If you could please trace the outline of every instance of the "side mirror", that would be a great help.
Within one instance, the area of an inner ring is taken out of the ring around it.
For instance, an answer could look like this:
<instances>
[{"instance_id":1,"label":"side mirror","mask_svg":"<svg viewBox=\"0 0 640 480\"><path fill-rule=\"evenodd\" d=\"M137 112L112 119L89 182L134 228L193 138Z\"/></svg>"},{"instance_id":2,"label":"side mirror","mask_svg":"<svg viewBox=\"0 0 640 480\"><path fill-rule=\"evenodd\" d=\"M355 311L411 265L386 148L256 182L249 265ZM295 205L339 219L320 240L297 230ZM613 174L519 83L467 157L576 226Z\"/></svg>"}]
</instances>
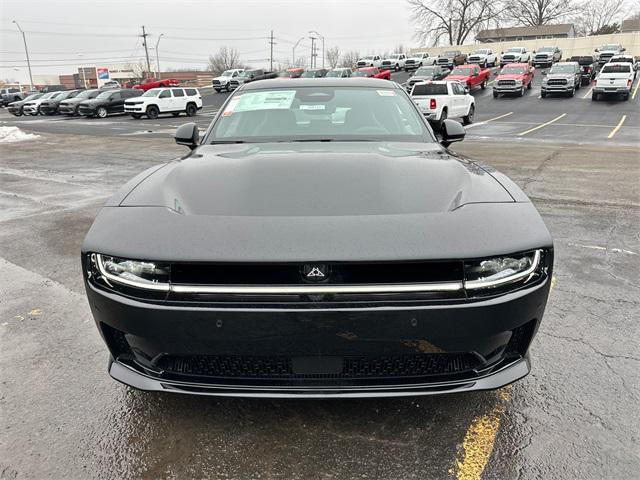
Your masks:
<instances>
[{"instance_id":1,"label":"side mirror","mask_svg":"<svg viewBox=\"0 0 640 480\"><path fill-rule=\"evenodd\" d=\"M599 52L599 49L597 48L593 51L598 52Z\"/></svg>"},{"instance_id":2,"label":"side mirror","mask_svg":"<svg viewBox=\"0 0 640 480\"><path fill-rule=\"evenodd\" d=\"M178 145L183 145L188 147L192 150L198 146L199 142L199 132L196 123L188 123L178 127L174 136L175 140Z\"/></svg>"},{"instance_id":3,"label":"side mirror","mask_svg":"<svg viewBox=\"0 0 640 480\"><path fill-rule=\"evenodd\" d=\"M502 55L505 53L502 51L499 53Z\"/></svg>"},{"instance_id":4,"label":"side mirror","mask_svg":"<svg viewBox=\"0 0 640 480\"><path fill-rule=\"evenodd\" d=\"M534 50L531 52L534 54L537 52Z\"/></svg>"},{"instance_id":5,"label":"side mirror","mask_svg":"<svg viewBox=\"0 0 640 480\"><path fill-rule=\"evenodd\" d=\"M446 119L443 123L441 133L442 131L442 139L440 143L445 147L448 147L452 143L458 142L463 140L466 134L464 127L458 122L454 120Z\"/></svg>"},{"instance_id":6,"label":"side mirror","mask_svg":"<svg viewBox=\"0 0 640 480\"><path fill-rule=\"evenodd\" d=\"M542 75L546 75L547 73L547 71L546 70L542 70L541 73Z\"/></svg>"},{"instance_id":7,"label":"side mirror","mask_svg":"<svg viewBox=\"0 0 640 480\"><path fill-rule=\"evenodd\" d=\"M464 89L465 94L469 94L470 90L471 89L467 86L465 86Z\"/></svg>"},{"instance_id":8,"label":"side mirror","mask_svg":"<svg viewBox=\"0 0 640 480\"><path fill-rule=\"evenodd\" d=\"M626 48L622 48L621 51L624 52L626 51Z\"/></svg>"}]
</instances>

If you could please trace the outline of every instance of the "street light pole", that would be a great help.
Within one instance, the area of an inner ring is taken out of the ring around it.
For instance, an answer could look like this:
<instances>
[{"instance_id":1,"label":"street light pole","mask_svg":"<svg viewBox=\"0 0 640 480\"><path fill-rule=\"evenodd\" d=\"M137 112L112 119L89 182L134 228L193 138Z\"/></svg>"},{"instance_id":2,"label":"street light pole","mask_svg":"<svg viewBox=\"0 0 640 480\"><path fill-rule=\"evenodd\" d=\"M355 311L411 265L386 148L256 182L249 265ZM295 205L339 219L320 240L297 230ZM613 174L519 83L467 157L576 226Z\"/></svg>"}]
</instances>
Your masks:
<instances>
[{"instance_id":1,"label":"street light pole","mask_svg":"<svg viewBox=\"0 0 640 480\"><path fill-rule=\"evenodd\" d=\"M296 42L292 49L292 66L295 66L295 51L300 42L306 38L306 37L303 36Z\"/></svg>"},{"instance_id":2,"label":"street light pole","mask_svg":"<svg viewBox=\"0 0 640 480\"><path fill-rule=\"evenodd\" d=\"M26 38L24 31L23 31L18 23L14 20L13 21L13 22L21 33L22 34L25 50L25 51L28 67L30 82L30 88L32 91L34 87L31 68L27 45Z\"/></svg>"},{"instance_id":3,"label":"street light pole","mask_svg":"<svg viewBox=\"0 0 640 480\"><path fill-rule=\"evenodd\" d=\"M82 64L81 64L80 68L82 76L83 88L86 89L86 81L84 68ZM77 55L78 57L82 57L83 55L82 53L78 53Z\"/></svg>"},{"instance_id":4,"label":"street light pole","mask_svg":"<svg viewBox=\"0 0 640 480\"><path fill-rule=\"evenodd\" d=\"M326 67L325 66L325 40L324 36L320 34L316 31L310 31L309 33L317 35L322 41L322 68Z\"/></svg>"},{"instance_id":5,"label":"street light pole","mask_svg":"<svg viewBox=\"0 0 640 480\"><path fill-rule=\"evenodd\" d=\"M160 77L160 72L159 53L158 48L160 41L164 34L162 32L159 36L155 46L156 54L157 78L159 81Z\"/></svg>"},{"instance_id":6,"label":"street light pole","mask_svg":"<svg viewBox=\"0 0 640 480\"><path fill-rule=\"evenodd\" d=\"M314 68L315 47L315 43L316 37L311 36L309 37L311 40L311 61L310 68Z\"/></svg>"}]
</instances>

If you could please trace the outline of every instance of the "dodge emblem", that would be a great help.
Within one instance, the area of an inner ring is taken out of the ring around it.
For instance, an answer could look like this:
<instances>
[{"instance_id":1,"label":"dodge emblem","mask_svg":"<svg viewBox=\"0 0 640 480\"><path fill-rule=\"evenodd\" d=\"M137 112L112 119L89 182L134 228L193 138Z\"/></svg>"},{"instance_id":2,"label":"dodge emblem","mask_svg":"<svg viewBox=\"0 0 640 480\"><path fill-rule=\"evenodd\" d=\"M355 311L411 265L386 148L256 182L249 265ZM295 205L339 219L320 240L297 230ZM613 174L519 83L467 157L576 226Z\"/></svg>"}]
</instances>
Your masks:
<instances>
[{"instance_id":1,"label":"dodge emblem","mask_svg":"<svg viewBox=\"0 0 640 480\"><path fill-rule=\"evenodd\" d=\"M326 281L330 275L330 266L325 264L306 264L301 268L301 273L303 280L316 283Z\"/></svg>"}]
</instances>

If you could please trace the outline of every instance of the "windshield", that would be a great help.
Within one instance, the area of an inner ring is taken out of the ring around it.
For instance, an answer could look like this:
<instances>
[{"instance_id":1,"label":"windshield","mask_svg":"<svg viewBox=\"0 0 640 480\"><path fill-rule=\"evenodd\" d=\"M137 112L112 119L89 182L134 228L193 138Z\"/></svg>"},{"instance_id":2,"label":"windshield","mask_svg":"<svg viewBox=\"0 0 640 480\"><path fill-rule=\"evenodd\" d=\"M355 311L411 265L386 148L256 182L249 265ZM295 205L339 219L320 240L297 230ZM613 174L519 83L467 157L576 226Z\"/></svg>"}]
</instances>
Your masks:
<instances>
[{"instance_id":1,"label":"windshield","mask_svg":"<svg viewBox=\"0 0 640 480\"><path fill-rule=\"evenodd\" d=\"M618 44L606 44L601 47L601 50L619 50L621 46Z\"/></svg>"},{"instance_id":2,"label":"windshield","mask_svg":"<svg viewBox=\"0 0 640 480\"><path fill-rule=\"evenodd\" d=\"M448 95L447 85L442 83L440 84L426 83L424 84L416 84L413 89L411 94L412 96L421 95Z\"/></svg>"},{"instance_id":3,"label":"windshield","mask_svg":"<svg viewBox=\"0 0 640 480\"><path fill-rule=\"evenodd\" d=\"M558 74L573 73L575 70L574 66L570 64L556 64L556 65L552 67L549 73L554 74Z\"/></svg>"},{"instance_id":4,"label":"windshield","mask_svg":"<svg viewBox=\"0 0 640 480\"><path fill-rule=\"evenodd\" d=\"M115 91L111 90L110 91L106 91L99 94L96 98L97 99L105 99L110 97L110 95Z\"/></svg>"},{"instance_id":5,"label":"windshield","mask_svg":"<svg viewBox=\"0 0 640 480\"><path fill-rule=\"evenodd\" d=\"M471 53L476 54L488 54L489 50L485 49L477 49L479 50L475 50Z\"/></svg>"},{"instance_id":6,"label":"windshield","mask_svg":"<svg viewBox=\"0 0 640 480\"><path fill-rule=\"evenodd\" d=\"M296 78L301 76L301 72L297 71L283 71L278 74L279 77Z\"/></svg>"},{"instance_id":7,"label":"windshield","mask_svg":"<svg viewBox=\"0 0 640 480\"><path fill-rule=\"evenodd\" d=\"M507 49L507 52L518 53L522 52L521 51L521 48L517 47L515 47Z\"/></svg>"},{"instance_id":8,"label":"windshield","mask_svg":"<svg viewBox=\"0 0 640 480\"><path fill-rule=\"evenodd\" d=\"M83 90L85 91L81 91L76 97L77 98L87 98L91 96L91 94L95 92L95 90Z\"/></svg>"},{"instance_id":9,"label":"windshield","mask_svg":"<svg viewBox=\"0 0 640 480\"><path fill-rule=\"evenodd\" d=\"M233 75L233 71L231 70L227 70L225 71L220 75L222 76L229 77Z\"/></svg>"},{"instance_id":10,"label":"windshield","mask_svg":"<svg viewBox=\"0 0 640 480\"><path fill-rule=\"evenodd\" d=\"M390 58L395 59L397 59L401 57L401 54L392 54L390 57Z\"/></svg>"},{"instance_id":11,"label":"windshield","mask_svg":"<svg viewBox=\"0 0 640 480\"><path fill-rule=\"evenodd\" d=\"M242 92L233 96L226 105L225 109L214 125L208 141L225 143L277 141L281 142L322 140L327 141L412 141L417 142L432 141L423 121L412 102L401 92L392 88L380 88L346 87L307 87L270 89Z\"/></svg>"},{"instance_id":12,"label":"windshield","mask_svg":"<svg viewBox=\"0 0 640 480\"><path fill-rule=\"evenodd\" d=\"M69 98L73 98L73 93L75 92L69 91L64 91L66 92L61 92L53 97L54 98L61 100Z\"/></svg>"},{"instance_id":13,"label":"windshield","mask_svg":"<svg viewBox=\"0 0 640 480\"><path fill-rule=\"evenodd\" d=\"M415 76L432 76L436 74L439 70L434 67L420 67L416 72Z\"/></svg>"},{"instance_id":14,"label":"windshield","mask_svg":"<svg viewBox=\"0 0 640 480\"><path fill-rule=\"evenodd\" d=\"M601 73L630 73L631 69L631 65L605 65L602 69Z\"/></svg>"},{"instance_id":15,"label":"windshield","mask_svg":"<svg viewBox=\"0 0 640 480\"><path fill-rule=\"evenodd\" d=\"M155 97L159 95L160 91L161 90L158 90L152 89L147 91L141 96L144 97Z\"/></svg>"},{"instance_id":16,"label":"windshield","mask_svg":"<svg viewBox=\"0 0 640 480\"><path fill-rule=\"evenodd\" d=\"M450 73L450 75L456 75L467 76L471 74L471 68L454 68Z\"/></svg>"},{"instance_id":17,"label":"windshield","mask_svg":"<svg viewBox=\"0 0 640 480\"><path fill-rule=\"evenodd\" d=\"M374 56L366 56L362 58L365 60L373 60L374 58Z\"/></svg>"},{"instance_id":18,"label":"windshield","mask_svg":"<svg viewBox=\"0 0 640 480\"><path fill-rule=\"evenodd\" d=\"M319 76L320 72L318 71L310 70L306 70L308 71L303 72L301 76L301 78L314 78L317 76Z\"/></svg>"},{"instance_id":19,"label":"windshield","mask_svg":"<svg viewBox=\"0 0 640 480\"><path fill-rule=\"evenodd\" d=\"M344 70L332 70L327 73L326 77L341 77L343 73Z\"/></svg>"},{"instance_id":20,"label":"windshield","mask_svg":"<svg viewBox=\"0 0 640 480\"><path fill-rule=\"evenodd\" d=\"M366 71L363 71L359 70L352 73L353 78L354 77L367 77L368 75Z\"/></svg>"},{"instance_id":21,"label":"windshield","mask_svg":"<svg viewBox=\"0 0 640 480\"><path fill-rule=\"evenodd\" d=\"M526 73L526 69L523 67L507 66L502 69L501 74L522 74Z\"/></svg>"},{"instance_id":22,"label":"windshield","mask_svg":"<svg viewBox=\"0 0 640 480\"><path fill-rule=\"evenodd\" d=\"M555 48L553 47L543 47L539 49L538 52L554 52Z\"/></svg>"},{"instance_id":23,"label":"windshield","mask_svg":"<svg viewBox=\"0 0 640 480\"><path fill-rule=\"evenodd\" d=\"M25 101L38 99L42 97L44 95L41 93L37 93L35 94L29 95L29 96L25 98Z\"/></svg>"},{"instance_id":24,"label":"windshield","mask_svg":"<svg viewBox=\"0 0 640 480\"><path fill-rule=\"evenodd\" d=\"M631 57L612 57L610 60L611 63L633 63L633 58Z\"/></svg>"},{"instance_id":25,"label":"windshield","mask_svg":"<svg viewBox=\"0 0 640 480\"><path fill-rule=\"evenodd\" d=\"M447 57L452 57L457 55L457 52L455 51L447 51L442 54L442 56Z\"/></svg>"}]
</instances>

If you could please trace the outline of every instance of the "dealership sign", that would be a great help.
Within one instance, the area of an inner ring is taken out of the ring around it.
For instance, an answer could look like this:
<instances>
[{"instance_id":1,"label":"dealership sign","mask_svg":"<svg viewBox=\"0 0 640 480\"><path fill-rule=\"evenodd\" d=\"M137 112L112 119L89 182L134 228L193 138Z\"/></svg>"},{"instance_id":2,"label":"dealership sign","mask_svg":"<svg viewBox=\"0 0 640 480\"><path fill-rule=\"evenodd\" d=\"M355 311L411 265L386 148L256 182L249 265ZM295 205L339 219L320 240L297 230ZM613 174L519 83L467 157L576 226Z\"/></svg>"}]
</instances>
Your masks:
<instances>
[{"instance_id":1,"label":"dealership sign","mask_svg":"<svg viewBox=\"0 0 640 480\"><path fill-rule=\"evenodd\" d=\"M102 85L110 80L110 78L109 69L105 67L96 67L96 71L97 85L99 89Z\"/></svg>"}]
</instances>

